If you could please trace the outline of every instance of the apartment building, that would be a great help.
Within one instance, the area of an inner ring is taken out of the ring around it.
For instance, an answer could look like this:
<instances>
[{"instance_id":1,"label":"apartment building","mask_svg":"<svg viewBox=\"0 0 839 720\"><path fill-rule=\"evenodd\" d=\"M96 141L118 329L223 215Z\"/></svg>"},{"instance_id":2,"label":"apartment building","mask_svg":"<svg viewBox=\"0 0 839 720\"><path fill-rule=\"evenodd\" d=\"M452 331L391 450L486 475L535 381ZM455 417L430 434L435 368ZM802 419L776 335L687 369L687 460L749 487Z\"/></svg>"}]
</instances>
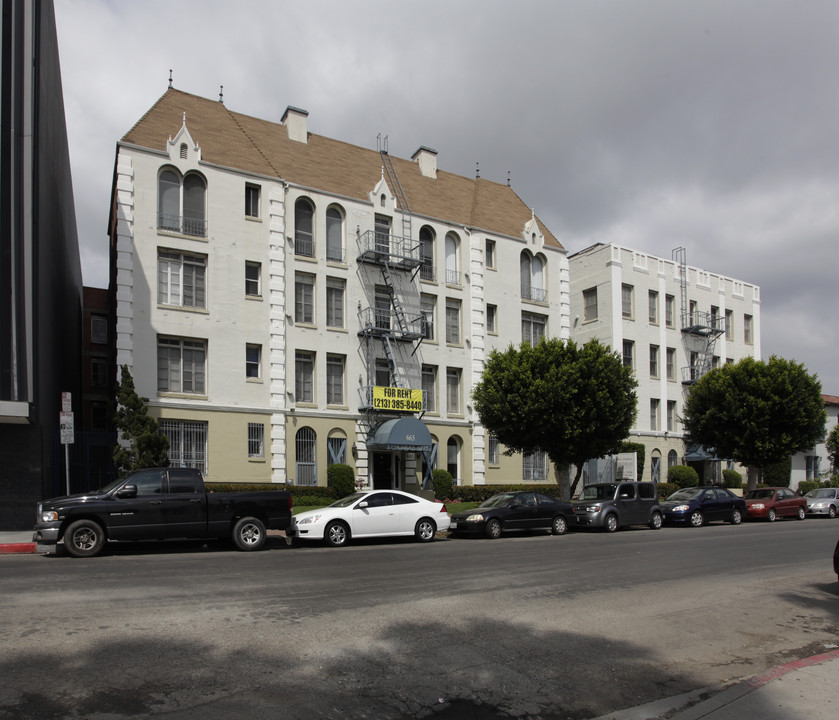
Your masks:
<instances>
[{"instance_id":1,"label":"apartment building","mask_svg":"<svg viewBox=\"0 0 839 720\"><path fill-rule=\"evenodd\" d=\"M693 464L705 481L718 481L725 466L704 448L686 446L681 417L684 400L692 385L710 368L747 357L760 358L760 287L688 265L684 248L676 248L673 259L665 259L614 244L595 244L569 256L571 283L571 337L581 344L595 337L622 354L624 364L634 369L637 380L638 414L629 441L641 443L646 447L644 479L666 480L666 468L678 464Z\"/></svg>"},{"instance_id":2,"label":"apartment building","mask_svg":"<svg viewBox=\"0 0 839 720\"><path fill-rule=\"evenodd\" d=\"M390 155L386 140L374 151L310 133L308 112L290 106L278 123L232 112L223 104L170 88L117 144L111 216L111 289L116 315L116 363L130 367L137 389L169 438L172 464L199 467L209 480L325 484L327 466L335 461L351 464L362 486L414 489L429 479L431 467L446 467L461 484L553 480L545 455L507 457L473 412L471 393L491 349L549 337L567 338L570 332L568 259L565 249L509 186L440 171L435 150L422 146L409 160Z\"/></svg>"},{"instance_id":3,"label":"apartment building","mask_svg":"<svg viewBox=\"0 0 839 720\"><path fill-rule=\"evenodd\" d=\"M832 471L831 463L826 444L826 439L839 423L839 396L822 394L826 413L825 438L809 450L795 454L791 461L791 475L790 488L797 489L802 481L819 481L823 482L829 479Z\"/></svg>"}]
</instances>

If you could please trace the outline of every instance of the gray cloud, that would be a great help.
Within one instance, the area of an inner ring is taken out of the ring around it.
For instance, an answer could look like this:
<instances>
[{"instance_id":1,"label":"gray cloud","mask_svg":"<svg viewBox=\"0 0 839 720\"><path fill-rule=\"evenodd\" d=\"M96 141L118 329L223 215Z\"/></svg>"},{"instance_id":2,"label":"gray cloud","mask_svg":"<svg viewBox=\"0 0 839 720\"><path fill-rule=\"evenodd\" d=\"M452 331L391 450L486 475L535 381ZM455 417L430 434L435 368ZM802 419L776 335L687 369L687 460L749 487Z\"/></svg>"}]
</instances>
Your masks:
<instances>
[{"instance_id":1,"label":"gray cloud","mask_svg":"<svg viewBox=\"0 0 839 720\"><path fill-rule=\"evenodd\" d=\"M505 183L509 170L514 188L572 252L596 241L614 241L669 258L674 247L685 246L689 263L762 286L762 353L795 358L820 375L826 392L839 395L839 370L832 358L839 339L833 323L835 246L839 231L839 144L835 140L839 103L832 72L839 64L839 4L763 0L706 0L690 3L665 0L462 1L385 2L377 0L289 2L261 1L146 0L142 3L55 0L85 283L107 284L107 213L115 143L165 91L170 67L177 88L214 99L223 84L225 104L238 111L279 121L287 104L308 109L311 131L375 149L377 134L388 135L390 152L405 157L422 144L438 149L441 169L472 176L479 162L482 176Z\"/></svg>"}]
</instances>

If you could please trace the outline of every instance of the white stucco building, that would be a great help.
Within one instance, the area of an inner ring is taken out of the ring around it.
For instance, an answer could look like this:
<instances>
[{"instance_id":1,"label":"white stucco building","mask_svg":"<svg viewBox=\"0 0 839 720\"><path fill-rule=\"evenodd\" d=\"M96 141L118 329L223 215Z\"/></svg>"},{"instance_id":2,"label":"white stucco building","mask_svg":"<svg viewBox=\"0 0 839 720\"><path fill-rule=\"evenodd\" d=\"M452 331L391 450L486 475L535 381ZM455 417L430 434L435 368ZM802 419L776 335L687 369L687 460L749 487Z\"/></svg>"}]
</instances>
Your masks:
<instances>
[{"instance_id":1,"label":"white stucco building","mask_svg":"<svg viewBox=\"0 0 839 720\"><path fill-rule=\"evenodd\" d=\"M338 460L353 465L364 485L408 488L419 485L426 465L447 467L462 484L503 483L554 478L543 456L506 458L481 426L472 408L471 393L489 350L542 337L569 337L569 280L567 252L510 187L478 178L467 178L438 170L436 151L421 146L410 160L390 156L385 146L372 151L308 132L308 113L290 106L279 123L234 113L221 103L169 89L117 144L111 218L112 288L116 310L117 364L129 366L138 390L170 439L172 463L201 467L208 480L326 484L325 466Z\"/></svg>"},{"instance_id":2,"label":"white stucco building","mask_svg":"<svg viewBox=\"0 0 839 720\"><path fill-rule=\"evenodd\" d=\"M798 453L792 457L791 466L791 481L789 486L793 489L797 489L802 481L824 481L830 478L831 465L825 441L830 434L839 423L839 397L830 395L821 395L824 401L826 414L825 435L824 440L805 452Z\"/></svg>"},{"instance_id":3,"label":"white stucco building","mask_svg":"<svg viewBox=\"0 0 839 720\"><path fill-rule=\"evenodd\" d=\"M678 248L670 261L614 244L596 244L569 256L571 283L571 337L581 344L595 337L623 355L624 364L634 368L637 381L638 412L635 426L628 440L646 445L644 480L666 481L666 468L676 464L693 464L706 482L720 480L721 462L705 456L701 448L687 448L680 418L686 393L705 371L721 363L735 362L747 356L760 360L760 287L687 265L684 249Z\"/></svg>"}]
</instances>

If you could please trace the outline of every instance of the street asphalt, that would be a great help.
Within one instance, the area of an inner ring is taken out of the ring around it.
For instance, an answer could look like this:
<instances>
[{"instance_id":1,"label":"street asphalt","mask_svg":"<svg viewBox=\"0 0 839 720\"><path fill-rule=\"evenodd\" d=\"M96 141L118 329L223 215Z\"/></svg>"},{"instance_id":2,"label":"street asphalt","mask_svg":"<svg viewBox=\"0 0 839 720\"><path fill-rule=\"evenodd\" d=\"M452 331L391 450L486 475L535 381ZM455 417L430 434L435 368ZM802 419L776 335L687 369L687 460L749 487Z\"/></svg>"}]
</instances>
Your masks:
<instances>
[{"instance_id":1,"label":"street asphalt","mask_svg":"<svg viewBox=\"0 0 839 720\"><path fill-rule=\"evenodd\" d=\"M839 647L821 654L803 658L768 669L765 673L635 707L608 713L593 720L701 720L707 718L711 720L833 720L839 716L839 701L833 689L839 684ZM37 553L37 546L32 541L32 531L0 531L0 555Z\"/></svg>"}]
</instances>

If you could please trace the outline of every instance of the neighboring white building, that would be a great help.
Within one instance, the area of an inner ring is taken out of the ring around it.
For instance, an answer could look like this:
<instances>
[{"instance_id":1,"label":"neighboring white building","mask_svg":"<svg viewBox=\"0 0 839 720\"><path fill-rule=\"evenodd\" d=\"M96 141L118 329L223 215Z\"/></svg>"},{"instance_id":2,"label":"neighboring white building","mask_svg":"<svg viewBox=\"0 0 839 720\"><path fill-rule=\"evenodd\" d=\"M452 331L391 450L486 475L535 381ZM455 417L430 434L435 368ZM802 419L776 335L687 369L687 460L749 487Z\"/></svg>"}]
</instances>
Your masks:
<instances>
[{"instance_id":1,"label":"neighboring white building","mask_svg":"<svg viewBox=\"0 0 839 720\"><path fill-rule=\"evenodd\" d=\"M462 484L503 483L554 478L543 455L508 458L484 431L472 408L471 393L489 350L544 336L569 338L569 285L567 252L509 186L438 171L436 152L422 146L409 161L309 133L307 112L289 107L279 124L232 112L222 103L169 89L118 143L112 199L111 242L112 289L116 310L117 363L130 366L138 390L170 439L173 464L201 467L208 480L326 484L326 465L338 461L353 465L361 482L373 486L416 487L427 464L448 468Z\"/></svg>"},{"instance_id":2,"label":"neighboring white building","mask_svg":"<svg viewBox=\"0 0 839 720\"><path fill-rule=\"evenodd\" d=\"M624 356L624 364L633 367L637 379L638 414L629 440L646 445L644 480L666 481L666 468L676 464L693 464L706 482L720 480L721 462L707 458L700 448L686 448L681 419L683 403L688 391L704 372L722 363L735 362L747 356L760 360L760 287L686 265L684 248L677 249L671 261L614 244L596 244L569 256L571 283L571 337L580 344L596 338Z\"/></svg>"},{"instance_id":3,"label":"neighboring white building","mask_svg":"<svg viewBox=\"0 0 839 720\"><path fill-rule=\"evenodd\" d=\"M798 453L792 457L791 468L791 481L789 486L793 489L797 489L802 481L811 481L815 480L822 481L829 479L831 469L831 465L825 442L827 438L839 422L839 396L822 395L827 416L825 428L825 440L815 446L807 452Z\"/></svg>"}]
</instances>

